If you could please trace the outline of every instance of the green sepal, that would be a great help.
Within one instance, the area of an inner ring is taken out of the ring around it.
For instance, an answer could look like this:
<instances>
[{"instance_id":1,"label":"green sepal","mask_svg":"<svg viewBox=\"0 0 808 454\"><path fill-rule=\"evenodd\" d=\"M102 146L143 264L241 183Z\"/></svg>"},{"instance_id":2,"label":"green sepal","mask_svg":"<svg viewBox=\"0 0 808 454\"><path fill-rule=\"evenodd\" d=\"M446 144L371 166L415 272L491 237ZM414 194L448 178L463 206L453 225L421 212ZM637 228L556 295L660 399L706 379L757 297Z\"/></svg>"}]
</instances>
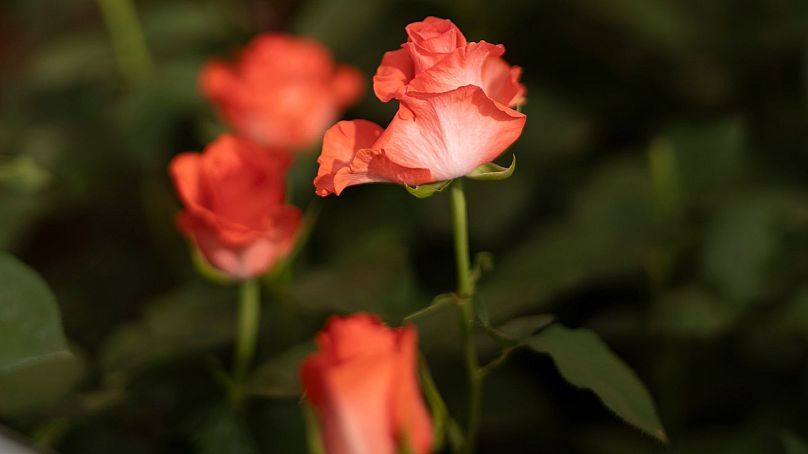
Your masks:
<instances>
[{"instance_id":1,"label":"green sepal","mask_svg":"<svg viewBox=\"0 0 808 454\"><path fill-rule=\"evenodd\" d=\"M453 180L446 180L433 183L430 183L419 185L412 187L408 185L404 185L407 191L414 196L418 198L427 198L432 196L437 193L441 192L449 186Z\"/></svg>"},{"instance_id":2,"label":"green sepal","mask_svg":"<svg viewBox=\"0 0 808 454\"><path fill-rule=\"evenodd\" d=\"M516 168L516 156L512 154L512 163L506 168L492 162L483 165L475 169L470 173L466 177L476 180L489 181L497 181L509 178L514 172Z\"/></svg>"}]
</instances>

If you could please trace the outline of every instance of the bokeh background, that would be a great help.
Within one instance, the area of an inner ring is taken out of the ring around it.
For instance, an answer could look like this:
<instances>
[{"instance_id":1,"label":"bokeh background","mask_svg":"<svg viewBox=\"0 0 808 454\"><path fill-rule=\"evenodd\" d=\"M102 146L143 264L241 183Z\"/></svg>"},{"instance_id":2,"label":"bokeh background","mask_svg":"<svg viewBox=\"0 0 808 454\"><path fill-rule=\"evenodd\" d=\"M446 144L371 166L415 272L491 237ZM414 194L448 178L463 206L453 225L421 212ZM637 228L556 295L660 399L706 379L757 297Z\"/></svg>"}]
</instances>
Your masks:
<instances>
[{"instance_id":1,"label":"bokeh background","mask_svg":"<svg viewBox=\"0 0 808 454\"><path fill-rule=\"evenodd\" d=\"M404 41L404 25L430 15L451 18L470 39L506 44L506 60L524 68L528 122L522 138L500 159L507 165L511 151L519 157L516 175L502 183L468 182L472 250L492 252L494 265L479 289L495 324L520 316L551 314L566 325L593 328L639 375L653 395L672 444L668 448L617 420L590 393L567 386L549 359L524 351L488 378L485 389L481 453L798 453L800 438L808 435L808 2L797 0L412 1L408 0L139 0L135 3L149 55L133 54L127 22L100 13L113 0L4 0L0 6L0 250L9 251L43 275L59 301L66 335L79 360L56 364L0 392L0 424L29 442L63 453L305 452L304 420L295 391L295 362L328 314L370 309L393 324L455 286L447 196L417 201L398 186L374 185L352 188L340 197L312 202L317 149L297 161L292 179L294 203L321 213L309 241L290 270L264 291L264 314L254 398L245 416L228 412L215 376L229 367L237 289L200 278L174 222L179 206L165 168L177 152L200 149L224 128L195 87L202 62L231 54L257 33L282 30L315 37L331 49L339 61L355 64L368 74L368 95L345 116L387 124L395 108L374 99L369 80L384 53ZM421 345L452 411L462 414L464 381L451 310L420 319ZM480 340L484 359L494 356L494 348Z\"/></svg>"}]
</instances>

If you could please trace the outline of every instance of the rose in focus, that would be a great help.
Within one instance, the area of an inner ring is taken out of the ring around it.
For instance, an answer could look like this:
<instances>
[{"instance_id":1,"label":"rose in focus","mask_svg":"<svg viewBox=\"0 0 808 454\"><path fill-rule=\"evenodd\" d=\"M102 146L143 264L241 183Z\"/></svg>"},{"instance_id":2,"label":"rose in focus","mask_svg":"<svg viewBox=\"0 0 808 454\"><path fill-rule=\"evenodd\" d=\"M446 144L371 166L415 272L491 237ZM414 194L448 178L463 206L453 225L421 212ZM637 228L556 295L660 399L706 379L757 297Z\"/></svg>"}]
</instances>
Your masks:
<instances>
[{"instance_id":1,"label":"rose in focus","mask_svg":"<svg viewBox=\"0 0 808 454\"><path fill-rule=\"evenodd\" d=\"M389 182L411 186L461 177L496 158L521 135L527 117L511 108L524 102L525 88L518 80L522 69L509 66L502 58L504 47L482 41L469 43L459 29L449 20L429 17L423 21L407 25L408 41L399 49L385 54L374 78L374 92L383 103L393 99L399 100L399 110L386 129L369 121L361 120L339 122L326 132L319 161L320 167L314 182L318 195L339 194L348 186L372 182Z\"/></svg>"},{"instance_id":2,"label":"rose in focus","mask_svg":"<svg viewBox=\"0 0 808 454\"><path fill-rule=\"evenodd\" d=\"M328 454L395 454L405 449L418 454L427 454L430 450L433 438L432 424L420 393L417 375L417 334L412 325L392 330L371 314L357 314L346 317L332 317L317 337L318 351L306 358L301 367L301 379L306 397L313 406L318 416L324 446Z\"/></svg>"},{"instance_id":3,"label":"rose in focus","mask_svg":"<svg viewBox=\"0 0 808 454\"><path fill-rule=\"evenodd\" d=\"M184 207L179 219L180 228L195 244L210 264L234 279L246 280L264 273L291 250L301 221L301 213L296 207L285 204L286 173L291 163L291 157L287 152L268 149L232 135L223 135L208 146L203 153L181 153L170 162L170 173Z\"/></svg>"}]
</instances>

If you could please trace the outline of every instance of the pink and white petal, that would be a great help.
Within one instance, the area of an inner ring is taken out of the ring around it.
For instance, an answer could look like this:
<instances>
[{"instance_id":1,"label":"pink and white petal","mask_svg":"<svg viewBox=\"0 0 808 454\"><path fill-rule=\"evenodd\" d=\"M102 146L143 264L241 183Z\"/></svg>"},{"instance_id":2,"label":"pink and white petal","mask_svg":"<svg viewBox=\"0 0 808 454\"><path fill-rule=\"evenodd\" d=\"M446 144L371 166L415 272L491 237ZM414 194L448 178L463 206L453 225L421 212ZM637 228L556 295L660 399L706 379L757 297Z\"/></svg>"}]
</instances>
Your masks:
<instances>
[{"instance_id":1,"label":"pink and white petal","mask_svg":"<svg viewBox=\"0 0 808 454\"><path fill-rule=\"evenodd\" d=\"M388 158L383 150L373 149L360 149L355 155L350 166L340 169L334 176L334 191L337 196L347 187L361 184L379 182L386 182L398 184L406 184L412 186L434 181L431 173L428 169L405 167Z\"/></svg>"},{"instance_id":2,"label":"pink and white petal","mask_svg":"<svg viewBox=\"0 0 808 454\"><path fill-rule=\"evenodd\" d=\"M412 59L406 49L398 49L400 50L390 51L385 53L373 79L373 85L376 96L383 102L387 102L403 93L404 89L407 84L414 76L414 68Z\"/></svg>"},{"instance_id":3,"label":"pink and white petal","mask_svg":"<svg viewBox=\"0 0 808 454\"><path fill-rule=\"evenodd\" d=\"M302 218L296 207L278 207L283 213L273 213L275 224L267 232L260 232L233 225L223 226L221 222L213 224L204 216L199 216L189 210L180 215L180 226L184 233L191 238L208 262L214 267L236 280L247 280L267 272L283 257L288 253L293 245Z\"/></svg>"},{"instance_id":4,"label":"pink and white petal","mask_svg":"<svg viewBox=\"0 0 808 454\"><path fill-rule=\"evenodd\" d=\"M340 121L327 130L323 139L323 148L320 156L317 161L319 165L318 173L314 183L317 195L324 196L335 192L334 183L334 177L342 169L350 166L354 156L359 149L371 147L382 133L383 128L375 123L365 120Z\"/></svg>"},{"instance_id":5,"label":"pink and white petal","mask_svg":"<svg viewBox=\"0 0 808 454\"><path fill-rule=\"evenodd\" d=\"M470 43L466 46L457 49L429 69L416 75L408 85L407 92L441 93L450 91L463 86L473 85L483 88L487 95L491 95L485 90L483 72L487 61L492 58L497 58L504 53L504 47L500 45L495 45L482 41L478 43Z\"/></svg>"},{"instance_id":6,"label":"pink and white petal","mask_svg":"<svg viewBox=\"0 0 808 454\"><path fill-rule=\"evenodd\" d=\"M521 135L526 120L526 116L488 98L479 86L465 86L449 92L436 94L422 93L409 93L402 98L399 111L373 148L382 149L388 159L404 167L429 170L434 181L448 180L466 175L479 166L492 161Z\"/></svg>"}]
</instances>

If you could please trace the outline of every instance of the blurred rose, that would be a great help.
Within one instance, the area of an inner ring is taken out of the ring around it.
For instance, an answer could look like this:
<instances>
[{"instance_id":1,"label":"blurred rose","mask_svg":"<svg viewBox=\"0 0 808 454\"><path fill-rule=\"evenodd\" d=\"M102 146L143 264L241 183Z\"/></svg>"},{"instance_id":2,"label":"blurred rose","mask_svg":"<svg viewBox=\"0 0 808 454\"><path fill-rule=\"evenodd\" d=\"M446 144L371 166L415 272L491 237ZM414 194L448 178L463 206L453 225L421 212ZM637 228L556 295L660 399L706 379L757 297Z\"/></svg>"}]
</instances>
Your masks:
<instances>
[{"instance_id":1,"label":"blurred rose","mask_svg":"<svg viewBox=\"0 0 808 454\"><path fill-rule=\"evenodd\" d=\"M301 212L295 207L284 204L286 180L285 176L292 159L287 152L266 149L244 139L224 134L208 146L203 153L183 153L175 157L169 165L174 184L185 207L179 218L180 228L196 245L211 265L235 279L245 280L264 273L291 249L301 218Z\"/></svg>"},{"instance_id":2,"label":"blurred rose","mask_svg":"<svg viewBox=\"0 0 808 454\"><path fill-rule=\"evenodd\" d=\"M317 338L319 351L307 357L301 368L301 377L305 394L318 413L325 450L330 454L395 454L405 447L417 454L429 453L433 437L431 420L421 397L417 375L417 335L412 325L392 330L371 314L357 314L346 317L332 317Z\"/></svg>"},{"instance_id":3,"label":"blurred rose","mask_svg":"<svg viewBox=\"0 0 808 454\"><path fill-rule=\"evenodd\" d=\"M407 27L408 41L398 50L386 53L374 79L374 90L381 101L400 100L399 110L386 130L374 123L362 120L339 123L327 131L319 160L320 169L314 182L318 195L340 194L345 187L370 182L388 182L411 185L454 179L466 175L479 166L491 162L521 135L527 117L509 107L524 102L525 87L518 82L521 69L507 65L501 57L505 47L484 42L469 43L451 21L431 17Z\"/></svg>"},{"instance_id":4,"label":"blurred rose","mask_svg":"<svg viewBox=\"0 0 808 454\"><path fill-rule=\"evenodd\" d=\"M265 34L257 37L243 49L237 61L232 64L221 61L210 62L203 69L200 79L201 90L210 98L226 121L240 134L256 142L267 146L294 149L304 149L317 144L325 130L338 118L342 110L358 101L363 91L363 75L356 69L346 65L335 65L329 51L313 40L282 34Z\"/></svg>"}]
</instances>

